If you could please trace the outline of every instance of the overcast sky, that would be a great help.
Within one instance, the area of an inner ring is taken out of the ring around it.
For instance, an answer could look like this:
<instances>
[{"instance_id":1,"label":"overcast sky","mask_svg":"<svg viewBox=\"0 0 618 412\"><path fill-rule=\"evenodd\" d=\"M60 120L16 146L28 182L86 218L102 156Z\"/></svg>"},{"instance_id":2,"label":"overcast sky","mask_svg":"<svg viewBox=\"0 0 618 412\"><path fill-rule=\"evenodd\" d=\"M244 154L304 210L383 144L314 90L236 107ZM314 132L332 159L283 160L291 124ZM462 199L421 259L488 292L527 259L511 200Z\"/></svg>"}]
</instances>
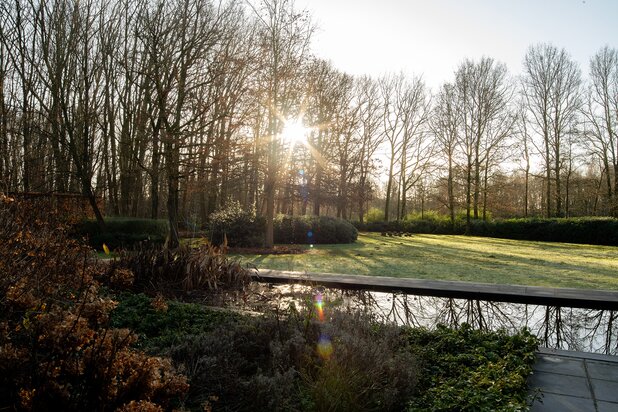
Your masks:
<instances>
[{"instance_id":1,"label":"overcast sky","mask_svg":"<svg viewBox=\"0 0 618 412\"><path fill-rule=\"evenodd\" d=\"M590 57L604 45L618 48L618 0L341 0L296 0L296 8L309 10L318 28L313 41L314 53L333 62L336 67L351 74L367 74L378 76L384 73L403 71L410 74L422 74L428 85L435 89L444 81L452 79L454 70L465 57L477 59L483 56L489 56L506 63L512 74L520 74L525 52L530 45L548 41L557 46L565 48L580 65L583 72L587 74Z\"/></svg>"}]
</instances>

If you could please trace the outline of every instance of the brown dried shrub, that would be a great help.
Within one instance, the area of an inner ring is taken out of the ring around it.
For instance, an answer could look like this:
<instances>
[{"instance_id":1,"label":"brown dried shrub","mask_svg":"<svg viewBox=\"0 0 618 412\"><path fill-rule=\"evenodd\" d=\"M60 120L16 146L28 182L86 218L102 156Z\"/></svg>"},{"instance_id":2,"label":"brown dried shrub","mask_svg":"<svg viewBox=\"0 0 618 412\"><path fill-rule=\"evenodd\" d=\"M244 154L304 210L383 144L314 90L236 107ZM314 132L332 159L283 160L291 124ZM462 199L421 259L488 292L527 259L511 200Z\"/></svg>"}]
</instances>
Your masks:
<instances>
[{"instance_id":1,"label":"brown dried shrub","mask_svg":"<svg viewBox=\"0 0 618 412\"><path fill-rule=\"evenodd\" d=\"M67 237L67 228L61 224L54 212L31 208L12 199L0 195L0 409L35 410L138 410L142 407L155 411L159 405L164 407L187 391L188 386L184 377L175 373L169 360L149 356L130 348L137 338L127 329L108 329L109 314L116 303L99 295L99 283L93 278L99 270L94 266L90 249Z\"/></svg>"}]
</instances>

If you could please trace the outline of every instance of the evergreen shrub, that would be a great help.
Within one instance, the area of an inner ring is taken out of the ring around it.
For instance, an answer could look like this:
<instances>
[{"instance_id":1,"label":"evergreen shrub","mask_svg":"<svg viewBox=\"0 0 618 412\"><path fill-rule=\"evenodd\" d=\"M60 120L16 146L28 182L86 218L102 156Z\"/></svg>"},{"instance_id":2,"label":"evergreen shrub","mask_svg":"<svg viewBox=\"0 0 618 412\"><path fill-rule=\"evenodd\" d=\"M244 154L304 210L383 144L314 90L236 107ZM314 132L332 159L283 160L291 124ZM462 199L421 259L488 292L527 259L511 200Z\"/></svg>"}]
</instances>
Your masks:
<instances>
[{"instance_id":1,"label":"evergreen shrub","mask_svg":"<svg viewBox=\"0 0 618 412\"><path fill-rule=\"evenodd\" d=\"M349 222L343 219L324 216L298 216L280 215L275 219L274 226L274 239L275 243L286 244L342 244L355 242L358 236L358 230Z\"/></svg>"},{"instance_id":2,"label":"evergreen shrub","mask_svg":"<svg viewBox=\"0 0 618 412\"><path fill-rule=\"evenodd\" d=\"M105 230L101 229L95 220L86 220L76 224L73 228L74 237L81 238L86 238L89 245L98 250L102 250L104 243L111 249L130 249L141 243L158 244L164 244L168 231L168 224L167 220L142 219L138 218L114 217L105 218Z\"/></svg>"},{"instance_id":3,"label":"evergreen shrub","mask_svg":"<svg viewBox=\"0 0 618 412\"><path fill-rule=\"evenodd\" d=\"M209 217L207 226L210 240L214 245L222 245L226 237L229 247L259 247L263 245L264 239L265 222L264 219L257 217L254 210L246 210L237 202L230 202L227 207L219 211L212 213Z\"/></svg>"}]
</instances>

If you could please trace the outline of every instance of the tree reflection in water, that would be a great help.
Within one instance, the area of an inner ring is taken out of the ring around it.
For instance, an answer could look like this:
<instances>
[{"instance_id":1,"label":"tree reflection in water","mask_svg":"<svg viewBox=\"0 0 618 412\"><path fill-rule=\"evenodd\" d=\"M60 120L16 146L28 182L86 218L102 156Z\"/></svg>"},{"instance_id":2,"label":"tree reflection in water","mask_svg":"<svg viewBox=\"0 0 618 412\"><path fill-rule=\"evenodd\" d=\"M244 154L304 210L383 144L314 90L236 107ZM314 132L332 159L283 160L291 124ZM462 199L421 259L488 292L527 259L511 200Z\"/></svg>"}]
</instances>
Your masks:
<instances>
[{"instance_id":1,"label":"tree reflection in water","mask_svg":"<svg viewBox=\"0 0 618 412\"><path fill-rule=\"evenodd\" d=\"M297 307L308 307L317 288L323 294L325 303L347 311L363 311L369 313L377 320L383 322L393 322L400 325L431 328L440 323L457 329L463 323L467 323L478 329L487 330L505 329L513 332L525 327L539 338L543 347L618 355L618 340L616 334L618 315L617 311L548 306L422 296L399 293L387 293L358 290L344 290L302 285L273 285L253 283L250 291L245 293L242 300L237 300L232 304L246 310L262 311L268 307L277 311L288 310L292 304Z\"/></svg>"}]
</instances>

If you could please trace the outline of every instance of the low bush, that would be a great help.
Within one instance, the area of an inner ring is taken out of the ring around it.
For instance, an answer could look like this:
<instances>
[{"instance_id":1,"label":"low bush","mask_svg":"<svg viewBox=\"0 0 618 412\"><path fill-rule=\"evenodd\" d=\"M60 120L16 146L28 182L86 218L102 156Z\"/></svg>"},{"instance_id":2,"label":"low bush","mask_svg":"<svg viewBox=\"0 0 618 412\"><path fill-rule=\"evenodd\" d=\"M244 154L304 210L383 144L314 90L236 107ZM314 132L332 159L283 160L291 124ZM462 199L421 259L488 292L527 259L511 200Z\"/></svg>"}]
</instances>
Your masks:
<instances>
[{"instance_id":1,"label":"low bush","mask_svg":"<svg viewBox=\"0 0 618 412\"><path fill-rule=\"evenodd\" d=\"M401 345L399 328L392 325L377 324L368 315L333 312L327 323L318 322L314 310L291 310L285 313L271 313L256 317L217 312L190 305L170 302L166 313L153 308L153 299L140 295L121 299L121 304L112 314L112 323L118 327L130 327L142 335L149 350L172 357L175 365L189 377L190 389L186 406L193 408L209 403L217 410L322 410L342 411L402 410L415 394L415 386L418 379L418 363L414 354ZM327 336L332 345L332 357L321 356L318 348Z\"/></svg>"},{"instance_id":2,"label":"low bush","mask_svg":"<svg viewBox=\"0 0 618 412\"><path fill-rule=\"evenodd\" d=\"M209 217L207 226L210 240L214 245L221 245L227 238L227 244L231 247L259 247L263 245L264 239L265 221L261 218L256 217L255 211L250 211L244 210L238 202L230 202L226 208L211 214Z\"/></svg>"},{"instance_id":3,"label":"low bush","mask_svg":"<svg viewBox=\"0 0 618 412\"><path fill-rule=\"evenodd\" d=\"M168 407L188 390L185 378L176 373L169 360L149 356L130 347L138 339L130 330L109 328L109 314L116 302L99 294L99 283L94 279L101 271L91 260L92 250L67 236L67 228L58 222L53 214L31 209L3 196L0 201L0 284L0 410L58 410L71 411L94 410L161 410L161 406Z\"/></svg>"},{"instance_id":4,"label":"low bush","mask_svg":"<svg viewBox=\"0 0 618 412\"><path fill-rule=\"evenodd\" d=\"M274 237L275 243L286 244L342 244L355 242L358 236L358 231L352 224L347 221L342 219L324 216L298 216L280 215L275 219L274 226Z\"/></svg>"},{"instance_id":5,"label":"low bush","mask_svg":"<svg viewBox=\"0 0 618 412\"><path fill-rule=\"evenodd\" d=\"M618 246L618 219L610 218L588 218L563 218L543 219L539 218L523 219L506 219L493 222L489 228L494 237L529 240L607 245Z\"/></svg>"},{"instance_id":6,"label":"low bush","mask_svg":"<svg viewBox=\"0 0 618 412\"><path fill-rule=\"evenodd\" d=\"M419 394L410 404L409 411L444 410L507 410L512 411L527 410L528 398L526 379L531 373L535 358L535 352L538 347L538 339L525 330L510 336L504 331L491 332L475 330L464 323L458 330L439 325L434 332L423 328L408 328L405 333L408 344L415 348L422 362L424 372L419 383Z\"/></svg>"},{"instance_id":7,"label":"low bush","mask_svg":"<svg viewBox=\"0 0 618 412\"><path fill-rule=\"evenodd\" d=\"M461 234L465 233L465 222L456 221L454 228L448 218L446 219L412 219L400 221L380 221L363 223L353 222L353 224L359 231L374 232L393 232L414 233L437 234Z\"/></svg>"},{"instance_id":8,"label":"low bush","mask_svg":"<svg viewBox=\"0 0 618 412\"><path fill-rule=\"evenodd\" d=\"M494 332L474 330L464 323L458 330L440 326L433 330L379 323L366 313L344 311L325 301L326 316L321 317L309 299L305 309L291 308L283 312L270 312L258 317L208 310L195 305L169 302L167 311L156 310L156 300L142 295L124 295L118 308L112 312L112 322L117 327L129 327L138 332L148 351L172 357L175 366L188 376L191 386L185 406L191 408L210 406L217 410L328 410L332 411L510 410L526 410L527 400L526 378L531 372L538 341L525 330L512 336L502 331Z\"/></svg>"},{"instance_id":9,"label":"low bush","mask_svg":"<svg viewBox=\"0 0 618 412\"><path fill-rule=\"evenodd\" d=\"M210 291L220 289L241 289L251 281L251 269L243 265L239 260L228 257L226 253L227 249L226 243L221 247L215 246L207 241L196 248L185 244L173 250L159 247L143 247L131 252L122 253L119 259L110 263L108 272L116 273L117 269L127 269L135 276L131 287L133 291L155 293L159 292L169 296L174 296L194 291ZM115 282L110 276L106 276L106 283L113 287Z\"/></svg>"},{"instance_id":10,"label":"low bush","mask_svg":"<svg viewBox=\"0 0 618 412\"><path fill-rule=\"evenodd\" d=\"M80 239L86 238L89 246L101 251L104 243L112 250L133 248L142 243L155 244L162 244L165 242L168 230L168 224L166 220L160 220L129 218L105 218L105 230L102 231L96 221L92 220L84 221L75 225L73 230L74 236Z\"/></svg>"},{"instance_id":11,"label":"low bush","mask_svg":"<svg viewBox=\"0 0 618 412\"><path fill-rule=\"evenodd\" d=\"M153 298L141 293L136 294L125 292L121 292L113 296L119 302L111 314L111 327L128 328L138 335L137 347L151 353L159 355L164 354L168 347L180 344L188 336L205 334L211 332L222 324L232 324L241 320L242 316L231 312L220 310L210 310L199 304L177 302L173 300L167 301L163 304L160 296Z\"/></svg>"}]
</instances>

